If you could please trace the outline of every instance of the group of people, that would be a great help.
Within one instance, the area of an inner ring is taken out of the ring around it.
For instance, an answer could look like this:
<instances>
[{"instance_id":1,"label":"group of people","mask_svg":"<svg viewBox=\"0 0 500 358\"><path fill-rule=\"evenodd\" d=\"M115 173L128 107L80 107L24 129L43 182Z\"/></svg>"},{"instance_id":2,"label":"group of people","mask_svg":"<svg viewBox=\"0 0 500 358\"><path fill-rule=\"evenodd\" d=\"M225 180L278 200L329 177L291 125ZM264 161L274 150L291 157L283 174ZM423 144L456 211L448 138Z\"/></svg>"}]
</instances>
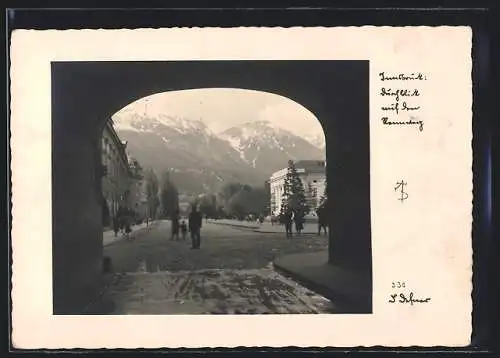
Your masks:
<instances>
[{"instance_id":1,"label":"group of people","mask_svg":"<svg viewBox=\"0 0 500 358\"><path fill-rule=\"evenodd\" d=\"M134 217L133 212L126 208L120 207L117 211L116 215L112 219L113 230L116 237L120 231L127 237L129 236L132 230L131 228Z\"/></svg>"},{"instance_id":2,"label":"group of people","mask_svg":"<svg viewBox=\"0 0 500 358\"><path fill-rule=\"evenodd\" d=\"M281 222L285 225L286 238L289 239L293 238L292 224L295 223L295 229L298 234L302 232L305 219L305 214L301 211L294 211L290 209L284 212L281 216Z\"/></svg>"},{"instance_id":3,"label":"group of people","mask_svg":"<svg viewBox=\"0 0 500 358\"><path fill-rule=\"evenodd\" d=\"M184 241L187 236L187 232L189 231L191 235L192 243L191 249L199 249L201 245L201 235L202 219L202 215L197 209L194 205L190 214L189 213L188 224L184 219L180 221L179 211L175 211L171 217L171 240L180 240L179 231L181 234Z\"/></svg>"},{"instance_id":4,"label":"group of people","mask_svg":"<svg viewBox=\"0 0 500 358\"><path fill-rule=\"evenodd\" d=\"M305 213L302 211L294 211L290 209L280 215L279 221L285 226L286 238L290 240L293 236L292 226L295 222L295 229L298 234L300 234L304 228L305 218ZM324 205L321 206L316 209L317 218L318 230L317 234L320 235L322 230L326 236L327 234L327 227L328 225L327 220L326 209ZM271 222L273 223L273 218L271 218Z\"/></svg>"},{"instance_id":5,"label":"group of people","mask_svg":"<svg viewBox=\"0 0 500 358\"><path fill-rule=\"evenodd\" d=\"M247 222L257 222L261 224L264 222L265 218L263 214L258 215L252 214L250 214L245 217L245 218Z\"/></svg>"}]
</instances>

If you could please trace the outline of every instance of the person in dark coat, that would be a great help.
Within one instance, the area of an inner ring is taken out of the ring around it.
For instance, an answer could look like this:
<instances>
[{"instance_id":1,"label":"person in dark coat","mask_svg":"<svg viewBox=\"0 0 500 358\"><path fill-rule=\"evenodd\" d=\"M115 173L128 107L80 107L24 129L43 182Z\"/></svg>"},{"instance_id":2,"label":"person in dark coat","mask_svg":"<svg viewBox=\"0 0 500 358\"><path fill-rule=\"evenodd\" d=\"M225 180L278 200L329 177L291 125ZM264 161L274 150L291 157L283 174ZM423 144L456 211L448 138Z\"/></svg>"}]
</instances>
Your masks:
<instances>
[{"instance_id":1,"label":"person in dark coat","mask_svg":"<svg viewBox=\"0 0 500 358\"><path fill-rule=\"evenodd\" d=\"M117 236L120 229L119 217L115 216L112 219L113 229L115 238Z\"/></svg>"},{"instance_id":2,"label":"person in dark coat","mask_svg":"<svg viewBox=\"0 0 500 358\"><path fill-rule=\"evenodd\" d=\"M182 235L182 239L185 240L186 238L187 232L188 230L187 225L185 221L186 220L182 220L181 225L180 223L180 227Z\"/></svg>"},{"instance_id":3,"label":"person in dark coat","mask_svg":"<svg viewBox=\"0 0 500 358\"><path fill-rule=\"evenodd\" d=\"M125 232L124 221L124 217L123 208L120 206L118 209L115 217L117 222L118 227L118 231L122 233L123 235Z\"/></svg>"},{"instance_id":4,"label":"person in dark coat","mask_svg":"<svg viewBox=\"0 0 500 358\"><path fill-rule=\"evenodd\" d=\"M286 236L287 239L291 239L293 237L292 226L293 219L292 216L293 214L291 210L287 210L283 215L283 216L282 220L285 226Z\"/></svg>"},{"instance_id":5,"label":"person in dark coat","mask_svg":"<svg viewBox=\"0 0 500 358\"><path fill-rule=\"evenodd\" d=\"M132 230L132 223L133 217L130 210L126 207L122 209L122 216L124 233L127 238L129 238L131 234Z\"/></svg>"},{"instance_id":6,"label":"person in dark coat","mask_svg":"<svg viewBox=\"0 0 500 358\"><path fill-rule=\"evenodd\" d=\"M125 220L125 233L126 237L130 237L131 231L132 233L131 224L131 219L128 217L126 217Z\"/></svg>"},{"instance_id":7,"label":"person in dark coat","mask_svg":"<svg viewBox=\"0 0 500 358\"><path fill-rule=\"evenodd\" d=\"M171 220L171 232L172 230L171 240L174 240L174 237L177 241L179 238L179 215L177 211L173 213Z\"/></svg>"},{"instance_id":8,"label":"person in dark coat","mask_svg":"<svg viewBox=\"0 0 500 358\"><path fill-rule=\"evenodd\" d=\"M325 206L323 205L321 205L317 210L318 227L318 231L317 235L319 236L321 233L322 228L323 230L325 235L327 235L327 226L326 217Z\"/></svg>"},{"instance_id":9,"label":"person in dark coat","mask_svg":"<svg viewBox=\"0 0 500 358\"><path fill-rule=\"evenodd\" d=\"M189 216L189 230L191 234L192 242L192 249L199 249L201 244L201 239L200 232L202 225L202 216L200 212L198 212L196 206L193 206L192 211Z\"/></svg>"},{"instance_id":10,"label":"person in dark coat","mask_svg":"<svg viewBox=\"0 0 500 358\"><path fill-rule=\"evenodd\" d=\"M299 234L301 234L302 228L303 230L304 216L301 210L294 213L294 219L296 231Z\"/></svg>"}]
</instances>

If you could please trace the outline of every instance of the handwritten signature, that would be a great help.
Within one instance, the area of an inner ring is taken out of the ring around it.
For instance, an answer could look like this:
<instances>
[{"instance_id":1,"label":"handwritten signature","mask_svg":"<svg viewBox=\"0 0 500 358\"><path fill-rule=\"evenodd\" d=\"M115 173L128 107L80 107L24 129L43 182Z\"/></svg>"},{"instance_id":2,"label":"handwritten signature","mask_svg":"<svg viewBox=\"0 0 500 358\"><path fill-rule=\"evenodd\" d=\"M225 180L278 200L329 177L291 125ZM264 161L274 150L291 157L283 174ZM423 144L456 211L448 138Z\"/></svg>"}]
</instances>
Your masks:
<instances>
[{"instance_id":1,"label":"handwritten signature","mask_svg":"<svg viewBox=\"0 0 500 358\"><path fill-rule=\"evenodd\" d=\"M414 293L412 292L407 296L401 292L398 296L398 294L391 294L388 302L391 303L395 303L408 304L412 305L415 303L428 303L431 299L430 297L424 298L414 298ZM397 299L399 295L399 299L397 301Z\"/></svg>"}]
</instances>

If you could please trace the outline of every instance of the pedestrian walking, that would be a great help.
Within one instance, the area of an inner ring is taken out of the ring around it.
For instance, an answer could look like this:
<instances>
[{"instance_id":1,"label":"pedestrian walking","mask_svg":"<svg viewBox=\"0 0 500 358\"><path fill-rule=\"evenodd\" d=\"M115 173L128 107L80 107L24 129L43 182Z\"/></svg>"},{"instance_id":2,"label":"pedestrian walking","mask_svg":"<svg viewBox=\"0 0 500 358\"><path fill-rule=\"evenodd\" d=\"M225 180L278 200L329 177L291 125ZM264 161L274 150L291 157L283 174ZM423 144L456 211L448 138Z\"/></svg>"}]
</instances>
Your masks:
<instances>
[{"instance_id":1,"label":"pedestrian walking","mask_svg":"<svg viewBox=\"0 0 500 358\"><path fill-rule=\"evenodd\" d=\"M322 228L326 237L327 234L327 227L326 216L325 207L326 206L322 205L316 210L318 221L318 231L317 235L319 236L321 233Z\"/></svg>"},{"instance_id":2,"label":"pedestrian walking","mask_svg":"<svg viewBox=\"0 0 500 358\"><path fill-rule=\"evenodd\" d=\"M178 240L179 238L179 215L178 211L176 211L172 214L171 221L171 240Z\"/></svg>"},{"instance_id":3,"label":"pedestrian walking","mask_svg":"<svg viewBox=\"0 0 500 358\"><path fill-rule=\"evenodd\" d=\"M123 206L119 206L118 210L116 215L118 223L118 229L121 234L125 236L126 234L127 220L127 214Z\"/></svg>"},{"instance_id":4,"label":"pedestrian walking","mask_svg":"<svg viewBox=\"0 0 500 358\"><path fill-rule=\"evenodd\" d=\"M118 223L119 231L123 236L125 233L124 218L121 216L119 217L118 218Z\"/></svg>"},{"instance_id":5,"label":"pedestrian walking","mask_svg":"<svg viewBox=\"0 0 500 358\"><path fill-rule=\"evenodd\" d=\"M271 224L273 227L276 222L277 224L279 220L278 220L277 216L273 215L271 215L270 222L271 220Z\"/></svg>"},{"instance_id":6,"label":"pedestrian walking","mask_svg":"<svg viewBox=\"0 0 500 358\"><path fill-rule=\"evenodd\" d=\"M113 228L114 234L114 235L116 238L120 229L119 220L117 216L113 216L112 221Z\"/></svg>"},{"instance_id":7,"label":"pedestrian walking","mask_svg":"<svg viewBox=\"0 0 500 358\"><path fill-rule=\"evenodd\" d=\"M302 211L297 211L294 215L294 219L296 231L299 234L301 234L303 228L304 218Z\"/></svg>"},{"instance_id":8,"label":"pedestrian walking","mask_svg":"<svg viewBox=\"0 0 500 358\"><path fill-rule=\"evenodd\" d=\"M132 232L131 225L127 219L125 226L125 234L126 238L130 238L131 232Z\"/></svg>"},{"instance_id":9,"label":"pedestrian walking","mask_svg":"<svg viewBox=\"0 0 500 358\"><path fill-rule=\"evenodd\" d=\"M201 244L201 237L200 232L202 225L202 215L197 210L196 206L193 206L192 211L189 216L189 230L191 234L192 244L192 249L199 249Z\"/></svg>"},{"instance_id":10,"label":"pedestrian walking","mask_svg":"<svg viewBox=\"0 0 500 358\"><path fill-rule=\"evenodd\" d=\"M184 219L181 223L180 226L182 237L182 238L185 242L186 238L188 229L187 230L187 225Z\"/></svg>"},{"instance_id":11,"label":"pedestrian walking","mask_svg":"<svg viewBox=\"0 0 500 358\"><path fill-rule=\"evenodd\" d=\"M286 210L284 214L283 215L283 222L285 226L286 236L287 239L291 239L293 237L292 226L292 220L293 222L292 216L293 214L291 210Z\"/></svg>"},{"instance_id":12,"label":"pedestrian walking","mask_svg":"<svg viewBox=\"0 0 500 358\"><path fill-rule=\"evenodd\" d=\"M131 226L131 222L132 218L126 213L123 217L124 234L127 239L130 238L130 235L132 231Z\"/></svg>"}]
</instances>

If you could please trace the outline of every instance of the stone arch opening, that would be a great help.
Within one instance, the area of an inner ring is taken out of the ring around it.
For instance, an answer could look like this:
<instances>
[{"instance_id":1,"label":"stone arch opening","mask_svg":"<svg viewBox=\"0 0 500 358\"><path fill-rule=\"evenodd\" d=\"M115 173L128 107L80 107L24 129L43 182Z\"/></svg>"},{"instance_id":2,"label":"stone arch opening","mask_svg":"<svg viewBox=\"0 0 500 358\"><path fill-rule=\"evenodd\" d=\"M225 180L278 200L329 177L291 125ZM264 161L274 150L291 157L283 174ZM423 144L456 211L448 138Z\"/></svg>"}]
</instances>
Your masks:
<instances>
[{"instance_id":1,"label":"stone arch opening","mask_svg":"<svg viewBox=\"0 0 500 358\"><path fill-rule=\"evenodd\" d=\"M325 132L328 179L328 195L332 202L341 204L329 207L330 228L328 261L332 264L357 272L370 283L364 290L371 310L371 244L370 197L368 80L369 74L368 61L194 61L110 62L52 62L52 150L53 278L54 314L73 313L82 309L84 299L98 290L102 269L101 190L99 176L100 151L99 140L106 119L135 99L144 97L152 93L200 88L241 88L272 93L283 96L303 105L316 115Z\"/></svg>"}]
</instances>

